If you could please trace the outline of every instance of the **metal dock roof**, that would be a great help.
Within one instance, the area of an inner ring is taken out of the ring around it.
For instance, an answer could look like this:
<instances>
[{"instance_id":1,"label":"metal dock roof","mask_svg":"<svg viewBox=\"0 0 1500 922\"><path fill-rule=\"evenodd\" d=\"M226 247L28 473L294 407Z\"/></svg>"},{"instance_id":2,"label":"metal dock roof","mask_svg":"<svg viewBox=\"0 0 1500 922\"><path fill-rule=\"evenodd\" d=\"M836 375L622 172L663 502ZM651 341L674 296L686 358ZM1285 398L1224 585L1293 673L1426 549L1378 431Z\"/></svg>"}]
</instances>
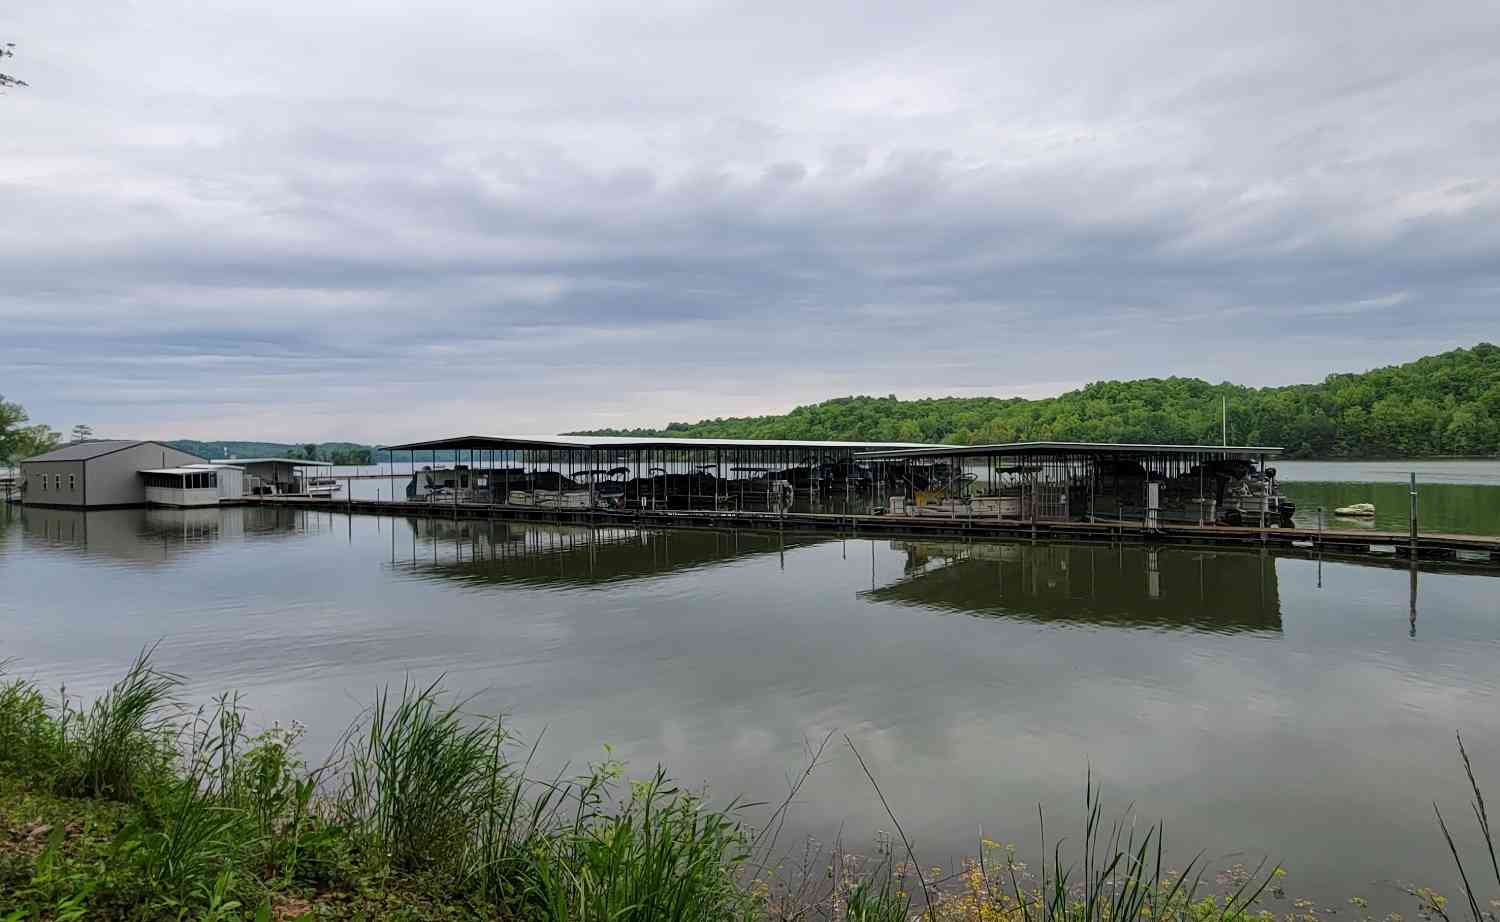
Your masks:
<instances>
[{"instance_id":1,"label":"metal dock roof","mask_svg":"<svg viewBox=\"0 0 1500 922\"><path fill-rule=\"evenodd\" d=\"M928 457L958 457L1003 455L1082 454L1098 455L1111 454L1205 455L1209 454L1225 457L1251 458L1284 452L1284 448L1264 446L1179 445L1049 441L1022 442L969 446L945 446L933 448L900 448L862 452L855 456L860 460L895 460Z\"/></svg>"},{"instance_id":2,"label":"metal dock roof","mask_svg":"<svg viewBox=\"0 0 1500 922\"><path fill-rule=\"evenodd\" d=\"M230 459L214 459L208 462L216 466L242 466L252 464L280 464L307 467L334 467L333 462L286 458L232 458Z\"/></svg>"},{"instance_id":3,"label":"metal dock roof","mask_svg":"<svg viewBox=\"0 0 1500 922\"><path fill-rule=\"evenodd\" d=\"M950 449L958 447L931 443L883 442L819 440L744 439L577 436L491 436L469 435L378 447L384 451L447 450L453 449L516 450L720 448L769 449L787 448L876 450L885 449Z\"/></svg>"}]
</instances>

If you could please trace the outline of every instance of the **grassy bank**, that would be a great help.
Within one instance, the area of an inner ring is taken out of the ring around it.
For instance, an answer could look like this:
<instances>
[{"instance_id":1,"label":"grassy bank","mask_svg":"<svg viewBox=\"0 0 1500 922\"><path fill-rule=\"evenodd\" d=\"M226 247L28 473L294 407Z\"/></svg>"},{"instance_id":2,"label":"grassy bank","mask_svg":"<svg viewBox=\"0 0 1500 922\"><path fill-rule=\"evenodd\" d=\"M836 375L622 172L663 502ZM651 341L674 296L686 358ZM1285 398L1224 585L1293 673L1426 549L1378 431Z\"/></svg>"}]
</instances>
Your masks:
<instances>
[{"instance_id":1,"label":"grassy bank","mask_svg":"<svg viewBox=\"0 0 1500 922\"><path fill-rule=\"evenodd\" d=\"M0 920L143 919L477 919L600 922L786 922L822 919L880 922L927 918L937 922L1148 922L1318 917L1305 905L1272 902L1280 872L1265 868L1210 875L1199 860L1174 873L1163 864L1160 827L1139 835L1128 821L1106 824L1094 785L1087 787L1088 822L1073 848L1044 842L1045 863L1029 869L1007 847L987 842L959 869L922 871L892 811L895 836L875 860L807 848L778 851L779 832L801 784L779 805L710 804L659 773L632 781L614 761L592 765L579 776L536 779L500 720L468 714L436 686L409 685L382 693L349 729L331 764L310 768L298 753L297 726L251 731L237 697L227 694L205 709L188 710L177 702L180 677L155 669L146 654L107 693L86 705L0 674ZM1489 905L1470 895L1463 915L1483 919ZM1427 895L1426 911L1446 916L1443 901ZM1500 873L1491 850L1480 870ZM887 803L871 772L872 797ZM1480 799L1475 814L1489 827Z\"/></svg>"}]
</instances>

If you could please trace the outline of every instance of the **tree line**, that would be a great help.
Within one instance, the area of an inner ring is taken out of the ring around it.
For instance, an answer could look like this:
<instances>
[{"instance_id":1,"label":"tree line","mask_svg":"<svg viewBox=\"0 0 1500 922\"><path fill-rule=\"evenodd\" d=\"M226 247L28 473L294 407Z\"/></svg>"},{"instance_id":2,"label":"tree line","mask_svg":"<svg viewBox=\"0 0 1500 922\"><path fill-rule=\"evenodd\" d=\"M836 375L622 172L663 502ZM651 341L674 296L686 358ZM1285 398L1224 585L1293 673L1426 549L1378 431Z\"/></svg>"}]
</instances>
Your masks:
<instances>
[{"instance_id":1,"label":"tree line","mask_svg":"<svg viewBox=\"0 0 1500 922\"><path fill-rule=\"evenodd\" d=\"M29 414L20 403L5 400L0 394L0 463L8 463L48 451L62 443L62 434L44 424L30 424Z\"/></svg>"},{"instance_id":2,"label":"tree line","mask_svg":"<svg viewBox=\"0 0 1500 922\"><path fill-rule=\"evenodd\" d=\"M347 442L306 443L296 444L252 441L213 441L178 440L167 443L174 447L204 457L217 459L232 458L276 457L298 460L324 461L339 465L366 465L374 463L374 452L370 447Z\"/></svg>"},{"instance_id":3,"label":"tree line","mask_svg":"<svg viewBox=\"0 0 1500 922\"><path fill-rule=\"evenodd\" d=\"M850 396L796 408L787 414L672 423L663 429L592 430L581 435L852 440L984 444L1043 440L1177 444L1218 444L1222 436L1221 406L1226 406L1229 443L1285 447L1292 457L1349 458L1500 455L1500 347L1484 343L1403 364L1354 374L1333 374L1316 384L1255 388L1179 377L1097 382L1053 398L1033 400L995 397L900 400L895 397Z\"/></svg>"},{"instance_id":4,"label":"tree line","mask_svg":"<svg viewBox=\"0 0 1500 922\"><path fill-rule=\"evenodd\" d=\"M368 465L374 463L375 453L371 447L345 442L289 444L265 442L174 440L165 444L208 459L264 457L283 457L301 460L327 461L337 465ZM5 400L0 394L0 464L7 465L51 450L64 444L88 441L94 438L93 428L86 424L75 424L66 440L62 433L44 424L31 424L29 414L20 403Z\"/></svg>"},{"instance_id":5,"label":"tree line","mask_svg":"<svg viewBox=\"0 0 1500 922\"><path fill-rule=\"evenodd\" d=\"M1330 375L1318 384L1255 388L1179 377L1097 382L1054 398L1034 400L989 397L900 400L895 397L850 396L799 407L787 414L672 423L662 429L607 429L573 433L578 435L798 439L984 444L1044 440L1217 445L1221 438L1221 405L1226 407L1230 443L1284 447L1292 457L1347 458L1418 457L1491 457L1500 455L1500 346L1482 344L1362 373ZM281 456L349 465L370 464L388 457L366 446L344 442L302 444L181 441L169 444L207 458ZM30 425L25 409L0 397L0 462L13 461L57 447L64 437L46 425ZM74 441L93 436L88 426L76 426Z\"/></svg>"}]
</instances>

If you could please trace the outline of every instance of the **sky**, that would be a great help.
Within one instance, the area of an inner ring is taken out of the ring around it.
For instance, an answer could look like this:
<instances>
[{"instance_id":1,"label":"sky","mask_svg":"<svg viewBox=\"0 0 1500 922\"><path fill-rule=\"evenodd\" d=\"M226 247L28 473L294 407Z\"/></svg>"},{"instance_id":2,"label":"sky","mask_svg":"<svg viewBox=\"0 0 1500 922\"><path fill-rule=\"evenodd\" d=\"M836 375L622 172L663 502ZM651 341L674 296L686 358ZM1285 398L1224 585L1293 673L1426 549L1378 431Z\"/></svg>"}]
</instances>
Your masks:
<instances>
[{"instance_id":1,"label":"sky","mask_svg":"<svg viewBox=\"0 0 1500 922\"><path fill-rule=\"evenodd\" d=\"M1049 396L1094 380L1179 374L1258 385L1306 382L1500 337L1500 11L1493 3L1295 2L706 2L174 0L10 3L0 15L0 41L17 45L2 69L31 83L0 98L0 393L62 431L80 422L113 437L392 441L466 433L540 433L771 412L844 394Z\"/></svg>"}]
</instances>

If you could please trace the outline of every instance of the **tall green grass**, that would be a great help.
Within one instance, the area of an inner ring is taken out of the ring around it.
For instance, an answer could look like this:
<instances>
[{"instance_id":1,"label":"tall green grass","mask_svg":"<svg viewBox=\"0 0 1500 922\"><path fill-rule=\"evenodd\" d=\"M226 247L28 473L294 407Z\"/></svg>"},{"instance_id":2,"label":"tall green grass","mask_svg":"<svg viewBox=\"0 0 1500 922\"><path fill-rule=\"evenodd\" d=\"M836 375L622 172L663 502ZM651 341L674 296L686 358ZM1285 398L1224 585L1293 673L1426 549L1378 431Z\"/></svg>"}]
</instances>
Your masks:
<instances>
[{"instance_id":1,"label":"tall green grass","mask_svg":"<svg viewBox=\"0 0 1500 922\"><path fill-rule=\"evenodd\" d=\"M578 805L572 823L544 841L531 868L534 901L548 922L714 922L753 918L757 902L738 882L737 873L749 856L748 837L732 806L724 810L708 808L699 797L676 787L659 768L652 779L631 785L629 798L612 811L607 800L609 773L595 772L573 793Z\"/></svg>"},{"instance_id":2,"label":"tall green grass","mask_svg":"<svg viewBox=\"0 0 1500 922\"><path fill-rule=\"evenodd\" d=\"M602 922L726 920L744 916L750 901L734 877L747 852L744 830L730 810L709 810L701 800L669 783L661 772L645 783L631 785L625 800L612 797L620 772L612 762L594 766L581 778L531 783L509 757L511 740L499 720L464 715L461 702L447 701L438 682L423 687L407 681L398 692L382 688L366 715L345 735L343 785L337 797L337 816L360 841L362 850L386 870L409 874L436 874L466 886L475 899L499 911L520 912L550 920L598 920Z\"/></svg>"},{"instance_id":3,"label":"tall green grass","mask_svg":"<svg viewBox=\"0 0 1500 922\"><path fill-rule=\"evenodd\" d=\"M505 757L507 736L498 719L466 718L459 703L446 703L438 681L424 687L407 682L394 700L388 687L380 691L362 726L356 724L344 740L349 762L345 788L339 799L339 815L366 840L371 852L396 870L409 872L436 868L459 873L494 812L492 806L510 789L512 772Z\"/></svg>"},{"instance_id":4,"label":"tall green grass","mask_svg":"<svg viewBox=\"0 0 1500 922\"><path fill-rule=\"evenodd\" d=\"M33 683L20 679L6 679L9 660L0 660L0 769L29 776L50 775L56 768L61 755L60 736L48 710L45 697Z\"/></svg>"},{"instance_id":5,"label":"tall green grass","mask_svg":"<svg viewBox=\"0 0 1500 922\"><path fill-rule=\"evenodd\" d=\"M435 682L380 689L371 706L347 731L332 763L311 770L297 752L301 728L276 726L252 736L240 699L228 693L199 711L185 711L176 700L181 678L154 668L147 648L119 681L87 706L63 699L54 705L31 683L0 677L0 776L38 789L114 803L129 820L87 864L56 830L10 894L0 879L0 918L273 918L272 905L288 894L335 893L369 919L382 916L392 901L435 901L434 915L546 922L1134 922L1239 922L1257 914L1260 896L1278 872L1261 867L1239 878L1232 892L1204 895L1201 854L1180 873L1168 873L1161 825L1138 832L1128 814L1107 823L1092 772L1086 777L1082 836L1051 840L1039 810L1041 864L1035 869L982 848L977 860L945 878L924 868L873 771L849 742L899 836L872 865L835 850L806 859L795 881L778 882L777 834L823 748L757 832L743 821L752 804L717 806L671 782L663 770L634 782L614 760L592 765L579 777L530 778L530 757L514 761L515 743L499 719L470 715ZM1500 875L1487 809L1469 757L1459 741L1483 845L1479 865L1464 859L1441 812L1438 823L1456 860L1470 922L1495 922L1481 881ZM1447 920L1446 903L1428 896L1429 914Z\"/></svg>"},{"instance_id":6,"label":"tall green grass","mask_svg":"<svg viewBox=\"0 0 1500 922\"><path fill-rule=\"evenodd\" d=\"M137 799L144 789L170 772L179 725L180 707L174 696L182 681L179 676L157 670L150 663L153 647L139 653L123 677L87 708L73 706L65 694L61 703L59 725L67 759L58 776L59 789L63 794L128 801Z\"/></svg>"}]
</instances>

